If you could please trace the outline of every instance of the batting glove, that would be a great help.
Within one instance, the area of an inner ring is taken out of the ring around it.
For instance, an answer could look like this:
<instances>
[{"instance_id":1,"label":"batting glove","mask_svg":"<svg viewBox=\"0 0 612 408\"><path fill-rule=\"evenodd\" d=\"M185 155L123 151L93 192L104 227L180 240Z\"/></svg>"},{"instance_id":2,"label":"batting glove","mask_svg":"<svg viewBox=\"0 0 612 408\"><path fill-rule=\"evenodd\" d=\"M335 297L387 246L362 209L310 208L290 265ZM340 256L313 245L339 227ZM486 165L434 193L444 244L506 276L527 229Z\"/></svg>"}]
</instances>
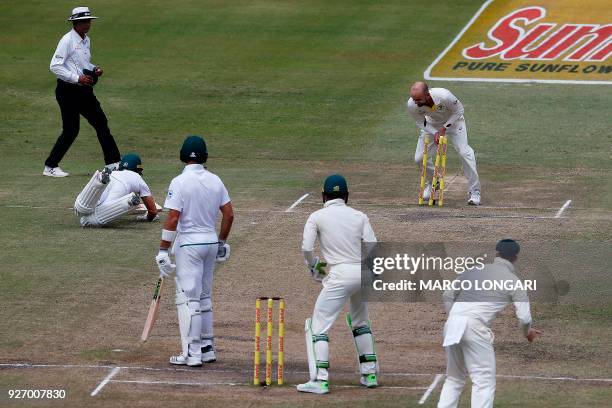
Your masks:
<instances>
[{"instance_id":1,"label":"batting glove","mask_svg":"<svg viewBox=\"0 0 612 408\"><path fill-rule=\"evenodd\" d=\"M174 272L176 265L171 262L169 255L167 250L160 250L158 254L155 258L155 260L160 272L160 277L167 278L170 274Z\"/></svg>"},{"instance_id":2,"label":"batting glove","mask_svg":"<svg viewBox=\"0 0 612 408\"><path fill-rule=\"evenodd\" d=\"M139 215L136 216L136 220L140 222L148 222L159 221L159 216L157 213L153 219L149 220L148 215L147 213Z\"/></svg>"},{"instance_id":3,"label":"batting glove","mask_svg":"<svg viewBox=\"0 0 612 408\"><path fill-rule=\"evenodd\" d=\"M230 255L230 248L229 244L226 244L224 240L219 240L218 247L218 251L216 257L216 262L219 263L224 262L228 260Z\"/></svg>"},{"instance_id":4,"label":"batting glove","mask_svg":"<svg viewBox=\"0 0 612 408\"><path fill-rule=\"evenodd\" d=\"M327 273L324 268L327 266L327 262L321 261L317 256L314 260L312 265L309 265L309 270L313 279L318 282L321 282L327 275Z\"/></svg>"}]
</instances>

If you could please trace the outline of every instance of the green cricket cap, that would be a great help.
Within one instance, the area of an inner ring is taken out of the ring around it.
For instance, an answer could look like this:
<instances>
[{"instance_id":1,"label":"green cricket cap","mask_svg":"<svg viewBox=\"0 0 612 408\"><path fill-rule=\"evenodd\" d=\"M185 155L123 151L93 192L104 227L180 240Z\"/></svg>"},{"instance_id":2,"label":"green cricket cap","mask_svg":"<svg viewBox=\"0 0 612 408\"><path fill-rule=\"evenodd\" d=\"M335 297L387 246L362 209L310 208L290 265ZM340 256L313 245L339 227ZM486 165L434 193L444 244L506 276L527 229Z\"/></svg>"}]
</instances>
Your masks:
<instances>
[{"instance_id":1,"label":"green cricket cap","mask_svg":"<svg viewBox=\"0 0 612 408\"><path fill-rule=\"evenodd\" d=\"M125 169L135 171L138 169L142 169L142 163L141 159L139 155L135 153L129 153L124 155L121 160L119 167L121 171Z\"/></svg>"},{"instance_id":2,"label":"green cricket cap","mask_svg":"<svg viewBox=\"0 0 612 408\"><path fill-rule=\"evenodd\" d=\"M323 186L322 191L327 194L338 193L348 193L348 186L345 178L340 175L336 174L330 176L325 179Z\"/></svg>"}]
</instances>

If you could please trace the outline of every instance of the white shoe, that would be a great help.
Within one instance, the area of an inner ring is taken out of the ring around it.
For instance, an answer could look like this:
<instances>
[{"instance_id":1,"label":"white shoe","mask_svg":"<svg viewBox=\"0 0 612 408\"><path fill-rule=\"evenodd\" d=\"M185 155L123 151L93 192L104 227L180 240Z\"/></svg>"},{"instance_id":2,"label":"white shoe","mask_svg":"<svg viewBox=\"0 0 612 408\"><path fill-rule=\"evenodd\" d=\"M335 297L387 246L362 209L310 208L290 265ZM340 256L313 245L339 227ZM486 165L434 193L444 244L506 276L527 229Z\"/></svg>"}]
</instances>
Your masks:
<instances>
[{"instance_id":1,"label":"white shoe","mask_svg":"<svg viewBox=\"0 0 612 408\"><path fill-rule=\"evenodd\" d=\"M318 394L325 394L329 393L329 385L328 381L320 381L310 381L306 383L297 385L296 389L300 392L304 392Z\"/></svg>"},{"instance_id":2,"label":"white shoe","mask_svg":"<svg viewBox=\"0 0 612 408\"><path fill-rule=\"evenodd\" d=\"M43 173L44 176L55 177L65 177L69 175L70 174L62 170L59 166L57 167L53 167L45 166Z\"/></svg>"},{"instance_id":3,"label":"white shoe","mask_svg":"<svg viewBox=\"0 0 612 408\"><path fill-rule=\"evenodd\" d=\"M378 386L376 374L363 374L360 379L360 383L368 388L375 388Z\"/></svg>"},{"instance_id":4,"label":"white shoe","mask_svg":"<svg viewBox=\"0 0 612 408\"><path fill-rule=\"evenodd\" d=\"M431 183L427 183L424 189L423 193L423 197L424 201L428 201L432 193L432 188Z\"/></svg>"},{"instance_id":5,"label":"white shoe","mask_svg":"<svg viewBox=\"0 0 612 408\"><path fill-rule=\"evenodd\" d=\"M213 348L212 345L207 345L209 346L202 347L201 361L204 363L212 363L216 361L216 356Z\"/></svg>"},{"instance_id":6,"label":"white shoe","mask_svg":"<svg viewBox=\"0 0 612 408\"><path fill-rule=\"evenodd\" d=\"M470 205L479 206L481 202L481 196L480 191L474 191L469 193L469 197L468 204Z\"/></svg>"},{"instance_id":7,"label":"white shoe","mask_svg":"<svg viewBox=\"0 0 612 408\"><path fill-rule=\"evenodd\" d=\"M80 225L83 227L85 227L97 225L98 224L93 224L91 221L92 217L89 215L85 215L87 216L81 216L80 219Z\"/></svg>"},{"instance_id":8,"label":"white shoe","mask_svg":"<svg viewBox=\"0 0 612 408\"><path fill-rule=\"evenodd\" d=\"M178 365L197 366L201 366L202 364L201 356L187 356L187 357L181 353L182 354L180 354L176 356L171 356L169 361L171 364Z\"/></svg>"}]
</instances>

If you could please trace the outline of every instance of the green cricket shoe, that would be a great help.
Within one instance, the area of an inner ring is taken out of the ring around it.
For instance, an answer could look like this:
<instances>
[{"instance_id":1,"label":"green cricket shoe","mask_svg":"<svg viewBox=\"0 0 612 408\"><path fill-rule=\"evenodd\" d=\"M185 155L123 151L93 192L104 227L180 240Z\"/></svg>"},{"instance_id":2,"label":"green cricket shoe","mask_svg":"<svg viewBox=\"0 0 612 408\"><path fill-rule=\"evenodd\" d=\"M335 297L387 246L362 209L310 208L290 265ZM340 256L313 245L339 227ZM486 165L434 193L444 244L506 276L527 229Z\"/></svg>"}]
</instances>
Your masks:
<instances>
[{"instance_id":1,"label":"green cricket shoe","mask_svg":"<svg viewBox=\"0 0 612 408\"><path fill-rule=\"evenodd\" d=\"M376 374L366 374L361 376L360 380L361 384L367 387L368 388L376 388L378 385L377 378Z\"/></svg>"},{"instance_id":2,"label":"green cricket shoe","mask_svg":"<svg viewBox=\"0 0 612 408\"><path fill-rule=\"evenodd\" d=\"M302 384L297 385L297 390L300 392L304 392L318 394L325 394L329 393L329 385L328 381L309 381L309 382Z\"/></svg>"}]
</instances>

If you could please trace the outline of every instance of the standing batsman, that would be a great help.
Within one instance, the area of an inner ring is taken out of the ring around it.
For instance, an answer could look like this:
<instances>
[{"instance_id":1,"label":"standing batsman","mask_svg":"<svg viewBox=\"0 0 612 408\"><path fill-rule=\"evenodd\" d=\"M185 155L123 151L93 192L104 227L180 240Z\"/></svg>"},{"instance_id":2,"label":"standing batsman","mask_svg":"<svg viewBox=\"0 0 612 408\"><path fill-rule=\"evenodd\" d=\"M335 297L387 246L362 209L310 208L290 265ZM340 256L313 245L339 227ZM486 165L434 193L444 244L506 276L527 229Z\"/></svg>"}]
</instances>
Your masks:
<instances>
[{"instance_id":1,"label":"standing batsman","mask_svg":"<svg viewBox=\"0 0 612 408\"><path fill-rule=\"evenodd\" d=\"M503 239L496 246L497 255L492 264L485 265L483 269L472 269L465 272L457 279L470 281L471 290L451 291L444 292L444 303L448 318L444 328L444 346L447 359L446 379L441 392L438 408L457 408L467 375L472 379L471 408L489 408L493 407L496 384L496 364L493 343L494 337L490 327L497 314L513 303L516 310L516 315L523 333L528 341L532 342L542 332L531 327L532 321L529 301L526 291L517 286L519 279L515 274L515 264L520 249L519 244L512 239ZM513 283L514 289L485 291L474 288L483 287L483 281Z\"/></svg>"},{"instance_id":2,"label":"standing batsman","mask_svg":"<svg viewBox=\"0 0 612 408\"><path fill-rule=\"evenodd\" d=\"M367 216L361 212L347 206L349 193L346 180L341 175L331 175L324 181L322 196L325 207L310 215L304 227L302 249L304 258L313 278L317 281L322 281L323 287L317 299L312 317L307 319L305 323L306 341L310 378L309 382L297 386L297 391L319 394L329 393L328 375L329 361L328 332L348 300L350 313L347 318L354 337L361 375L360 383L370 389L378 385L376 375L378 367L368 313L367 303L361 300L361 243L376 243L376 238ZM315 240L319 237L321 254L327 263L314 256ZM328 263L330 267L329 274L326 274L324 268Z\"/></svg>"},{"instance_id":3,"label":"standing batsman","mask_svg":"<svg viewBox=\"0 0 612 408\"><path fill-rule=\"evenodd\" d=\"M464 109L462 104L449 90L442 88L429 88L425 82L415 82L410 88L410 97L407 103L408 112L413 117L420 132L415 153L415 162L421 169L425 147L425 136L429 135L427 171L427 180L423 196L424 200L428 200L432 192L432 179L434 171L433 159L434 155L434 147L438 142L439 136L447 136L460 157L464 174L468 181L468 205L480 205L481 199L481 188L476 166L476 161L474 151L468 144L466 123L464 117Z\"/></svg>"},{"instance_id":4,"label":"standing batsman","mask_svg":"<svg viewBox=\"0 0 612 408\"><path fill-rule=\"evenodd\" d=\"M224 262L230 257L230 247L225 242L229 234L233 220L233 211L228 192L220 178L206 169L205 165L208 155L205 141L200 136L189 136L185 140L180 151L180 160L186 164L182 174L174 178L169 187L164 207L168 208L169 212L162 233L159 252L155 259L160 271L160 276L166 277L176 269L176 302L182 350L180 354L170 358L170 364L197 366L216 361L214 349L212 293L213 277L215 262ZM216 223L220 211L222 215L220 231L218 237L216 231ZM172 264L168 254L172 244L176 265Z\"/></svg>"},{"instance_id":5,"label":"standing batsman","mask_svg":"<svg viewBox=\"0 0 612 408\"><path fill-rule=\"evenodd\" d=\"M62 121L62 131L45 162L43 175L53 177L65 177L70 175L59 167L60 162L78 135L80 127L80 114L94 127L103 152L105 164L114 171L119 167L120 153L108 126L107 118L98 101L93 91L93 87L103 72L101 68L91 63L90 39L87 35L91 27L91 20L99 18L92 15L88 7L75 7L67 21L72 22L73 28L62 37L51 60L50 69L57 78L57 84L55 92L57 102L60 108Z\"/></svg>"}]
</instances>

